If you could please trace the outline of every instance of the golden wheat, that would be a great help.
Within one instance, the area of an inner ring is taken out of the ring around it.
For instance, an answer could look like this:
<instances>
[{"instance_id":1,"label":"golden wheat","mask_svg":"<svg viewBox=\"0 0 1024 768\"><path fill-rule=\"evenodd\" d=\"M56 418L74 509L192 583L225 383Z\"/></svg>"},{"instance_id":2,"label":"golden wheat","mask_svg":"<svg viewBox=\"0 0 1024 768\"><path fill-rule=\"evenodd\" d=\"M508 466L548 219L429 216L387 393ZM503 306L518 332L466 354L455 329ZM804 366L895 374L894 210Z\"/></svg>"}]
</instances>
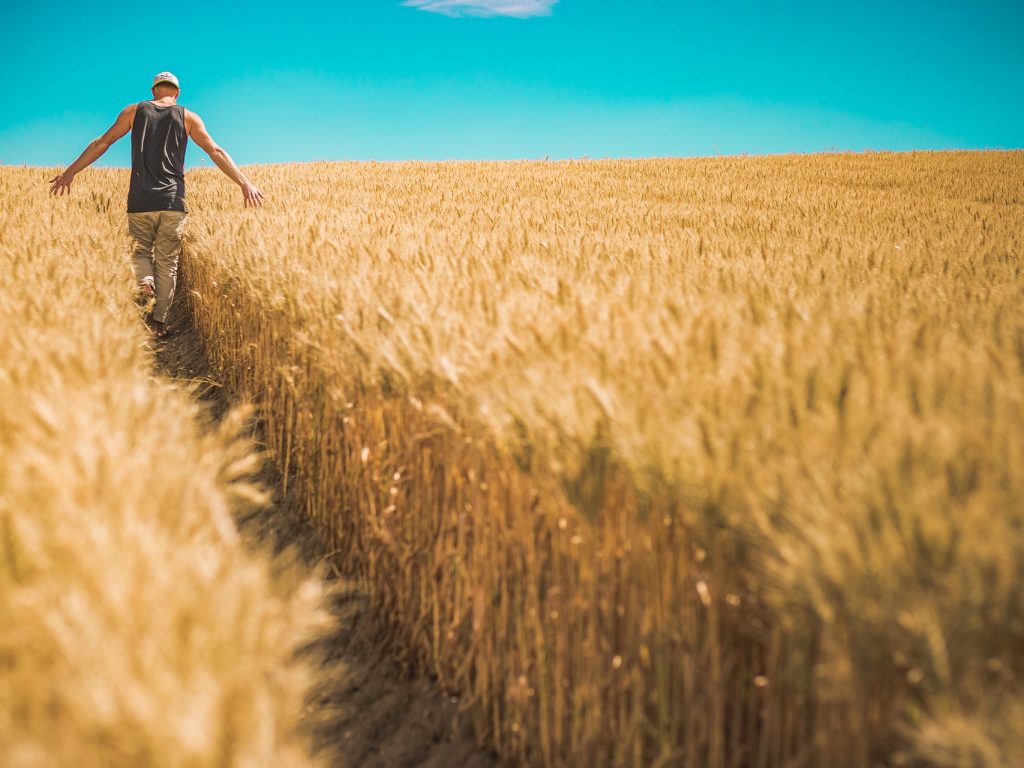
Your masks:
<instances>
[{"instance_id":1,"label":"golden wheat","mask_svg":"<svg viewBox=\"0 0 1024 768\"><path fill-rule=\"evenodd\" d=\"M272 565L241 545L231 514L251 506L260 493L245 481L257 462L240 435L237 415L216 434L201 434L188 393L153 378L144 329L134 308L122 200L126 172L91 171L79 178L71 199L49 199L46 169L0 168L0 259L5 277L0 288L0 541L0 766L299 766L312 764L300 720L310 673L293 655L317 624L318 585L289 576L282 560Z\"/></svg>"},{"instance_id":2,"label":"golden wheat","mask_svg":"<svg viewBox=\"0 0 1024 768\"><path fill-rule=\"evenodd\" d=\"M920 760L937 765L999 765L1024 751L1020 725L1024 584L1024 290L1021 255L1024 156L1018 152L583 162L324 164L252 168L273 202L254 220L234 225L235 193L203 171L191 175L193 220L186 267L196 319L231 388L263 404L270 444L286 476L391 617L402 645L466 702L480 732L510 761L549 765L866 765Z\"/></svg>"},{"instance_id":3,"label":"golden wheat","mask_svg":"<svg viewBox=\"0 0 1024 768\"><path fill-rule=\"evenodd\" d=\"M208 170L190 174L191 225L184 266L194 317L230 389L261 404L268 442L288 482L392 620L398 643L462 699L478 730L511 764L723 766L1005 765L1024 751L1021 643L1024 639L1024 292L1021 255L1024 155L1018 152L541 163L321 164L251 168L272 204L238 224L236 192ZM108 175L78 205L108 206L124 176Z\"/></svg>"}]
</instances>

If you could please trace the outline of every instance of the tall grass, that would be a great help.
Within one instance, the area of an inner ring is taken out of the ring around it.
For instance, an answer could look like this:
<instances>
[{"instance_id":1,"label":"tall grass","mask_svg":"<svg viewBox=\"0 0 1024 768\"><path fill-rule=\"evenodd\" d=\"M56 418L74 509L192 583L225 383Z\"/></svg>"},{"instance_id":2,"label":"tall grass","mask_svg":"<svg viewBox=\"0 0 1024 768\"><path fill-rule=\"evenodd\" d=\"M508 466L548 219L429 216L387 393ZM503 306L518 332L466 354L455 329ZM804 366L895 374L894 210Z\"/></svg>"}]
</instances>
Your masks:
<instances>
[{"instance_id":1,"label":"tall grass","mask_svg":"<svg viewBox=\"0 0 1024 768\"><path fill-rule=\"evenodd\" d=\"M1024 154L1014 152L543 163L321 164L252 169L273 202L255 219L236 225L234 194L203 171L192 175L193 225L186 266L195 317L230 387L263 404L270 445L289 482L387 612L408 654L462 696L479 730L510 762L541 765L864 766L879 764L1006 765L1023 753L1024 597L1024 285L1020 247Z\"/></svg>"},{"instance_id":2,"label":"tall grass","mask_svg":"<svg viewBox=\"0 0 1024 768\"><path fill-rule=\"evenodd\" d=\"M133 291L123 210L126 171L90 171L78 178L72 198L49 199L46 169L0 168L0 327L4 328L0 348L0 766L303 766L312 764L300 719L310 672L293 655L317 625L317 586L293 575L284 563L253 554L240 543L231 515L259 502L261 492L246 480L258 463L249 445L239 438L239 416L231 417L217 434L201 434L187 393L153 377L144 329L131 302Z\"/></svg>"}]
</instances>

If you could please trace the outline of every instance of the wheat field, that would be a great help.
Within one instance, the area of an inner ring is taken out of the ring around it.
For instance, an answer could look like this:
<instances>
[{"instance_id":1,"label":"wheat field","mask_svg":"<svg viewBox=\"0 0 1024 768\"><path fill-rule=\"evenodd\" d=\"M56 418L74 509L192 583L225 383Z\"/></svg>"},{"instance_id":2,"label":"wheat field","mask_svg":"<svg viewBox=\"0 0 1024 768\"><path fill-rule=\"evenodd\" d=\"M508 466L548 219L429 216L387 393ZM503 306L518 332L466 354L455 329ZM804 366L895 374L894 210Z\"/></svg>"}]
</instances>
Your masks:
<instances>
[{"instance_id":1,"label":"wheat field","mask_svg":"<svg viewBox=\"0 0 1024 768\"><path fill-rule=\"evenodd\" d=\"M241 213L236 190L209 169L189 174L190 222L182 270L195 324L227 390L258 405L268 444L288 488L334 544L338 562L361 579L391 622L396 648L459 698L479 737L511 765L802 766L1003 766L1024 752L1024 273L1024 153L990 152L494 163L321 163L247 168L270 202L255 214ZM87 227L114 217L127 176L104 171L77 197ZM109 223L97 239L113 248Z\"/></svg>"},{"instance_id":2,"label":"wheat field","mask_svg":"<svg viewBox=\"0 0 1024 768\"><path fill-rule=\"evenodd\" d=\"M91 171L81 177L71 199L50 200L45 169L0 168L0 324L3 328L0 350L0 763L4 768L182 766L312 766L310 739L301 724L313 670L295 655L322 627L319 581L307 578L284 557L272 559L243 547L232 516L260 503L263 492L248 480L260 458L241 434L242 413L228 417L217 432L204 433L197 424L197 407L187 392L153 376L145 329L135 308L123 208L124 171Z\"/></svg>"},{"instance_id":3,"label":"wheat field","mask_svg":"<svg viewBox=\"0 0 1024 768\"><path fill-rule=\"evenodd\" d=\"M1018 152L850 155L686 160L483 163L320 164L253 168L273 202L254 219L238 222L233 192L207 171L193 175L193 219L186 268L197 322L230 388L264 405L270 448L292 486L393 620L401 646L471 707L478 731L510 762L544 765L870 765L874 764L999 765L1024 752L1020 683L1024 629L1024 286L1021 256L1024 156Z\"/></svg>"}]
</instances>

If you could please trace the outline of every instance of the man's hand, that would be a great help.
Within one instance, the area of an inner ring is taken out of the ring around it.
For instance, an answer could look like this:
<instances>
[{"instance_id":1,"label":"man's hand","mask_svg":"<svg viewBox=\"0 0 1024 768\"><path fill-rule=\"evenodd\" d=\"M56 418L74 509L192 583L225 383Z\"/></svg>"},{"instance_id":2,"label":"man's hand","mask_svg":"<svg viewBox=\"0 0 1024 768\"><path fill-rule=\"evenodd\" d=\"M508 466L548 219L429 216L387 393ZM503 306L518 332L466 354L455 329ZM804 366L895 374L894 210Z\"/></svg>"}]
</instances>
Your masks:
<instances>
[{"instance_id":1,"label":"man's hand","mask_svg":"<svg viewBox=\"0 0 1024 768\"><path fill-rule=\"evenodd\" d=\"M75 174L67 170L50 180L51 188L51 194L60 196L66 194L70 194L72 182Z\"/></svg>"},{"instance_id":2,"label":"man's hand","mask_svg":"<svg viewBox=\"0 0 1024 768\"><path fill-rule=\"evenodd\" d=\"M242 184L242 191L245 207L258 207L262 205L264 199L262 194L255 185L248 183Z\"/></svg>"}]
</instances>

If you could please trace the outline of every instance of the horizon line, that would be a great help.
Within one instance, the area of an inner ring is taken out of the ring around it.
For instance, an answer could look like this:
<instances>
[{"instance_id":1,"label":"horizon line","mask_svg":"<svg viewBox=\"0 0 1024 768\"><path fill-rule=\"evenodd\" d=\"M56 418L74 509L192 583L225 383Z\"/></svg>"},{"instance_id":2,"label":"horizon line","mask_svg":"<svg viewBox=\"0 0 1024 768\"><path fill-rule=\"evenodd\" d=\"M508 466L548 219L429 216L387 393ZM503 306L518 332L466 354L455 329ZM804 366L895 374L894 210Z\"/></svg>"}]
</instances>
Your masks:
<instances>
[{"instance_id":1,"label":"horizon line","mask_svg":"<svg viewBox=\"0 0 1024 768\"><path fill-rule=\"evenodd\" d=\"M821 150L759 153L738 152L686 155L591 156L585 155L566 157L466 158L427 159L421 158L391 158L387 159L355 158L269 161L265 162L247 162L238 164L245 167L260 166L329 163L358 163L391 164L408 163L439 164L450 163L585 162L680 160L690 160L728 158L754 158L827 156L848 155L890 155L964 153L1005 153L1024 152L1024 145L1014 147L932 148L891 150L867 148L861 149L825 149ZM0 167L11 168L30 168L51 169L68 167L65 165L39 165L23 163L6 163L0 158ZM91 165L84 169L131 170L131 165ZM216 169L215 164L190 165L186 170Z\"/></svg>"}]
</instances>

